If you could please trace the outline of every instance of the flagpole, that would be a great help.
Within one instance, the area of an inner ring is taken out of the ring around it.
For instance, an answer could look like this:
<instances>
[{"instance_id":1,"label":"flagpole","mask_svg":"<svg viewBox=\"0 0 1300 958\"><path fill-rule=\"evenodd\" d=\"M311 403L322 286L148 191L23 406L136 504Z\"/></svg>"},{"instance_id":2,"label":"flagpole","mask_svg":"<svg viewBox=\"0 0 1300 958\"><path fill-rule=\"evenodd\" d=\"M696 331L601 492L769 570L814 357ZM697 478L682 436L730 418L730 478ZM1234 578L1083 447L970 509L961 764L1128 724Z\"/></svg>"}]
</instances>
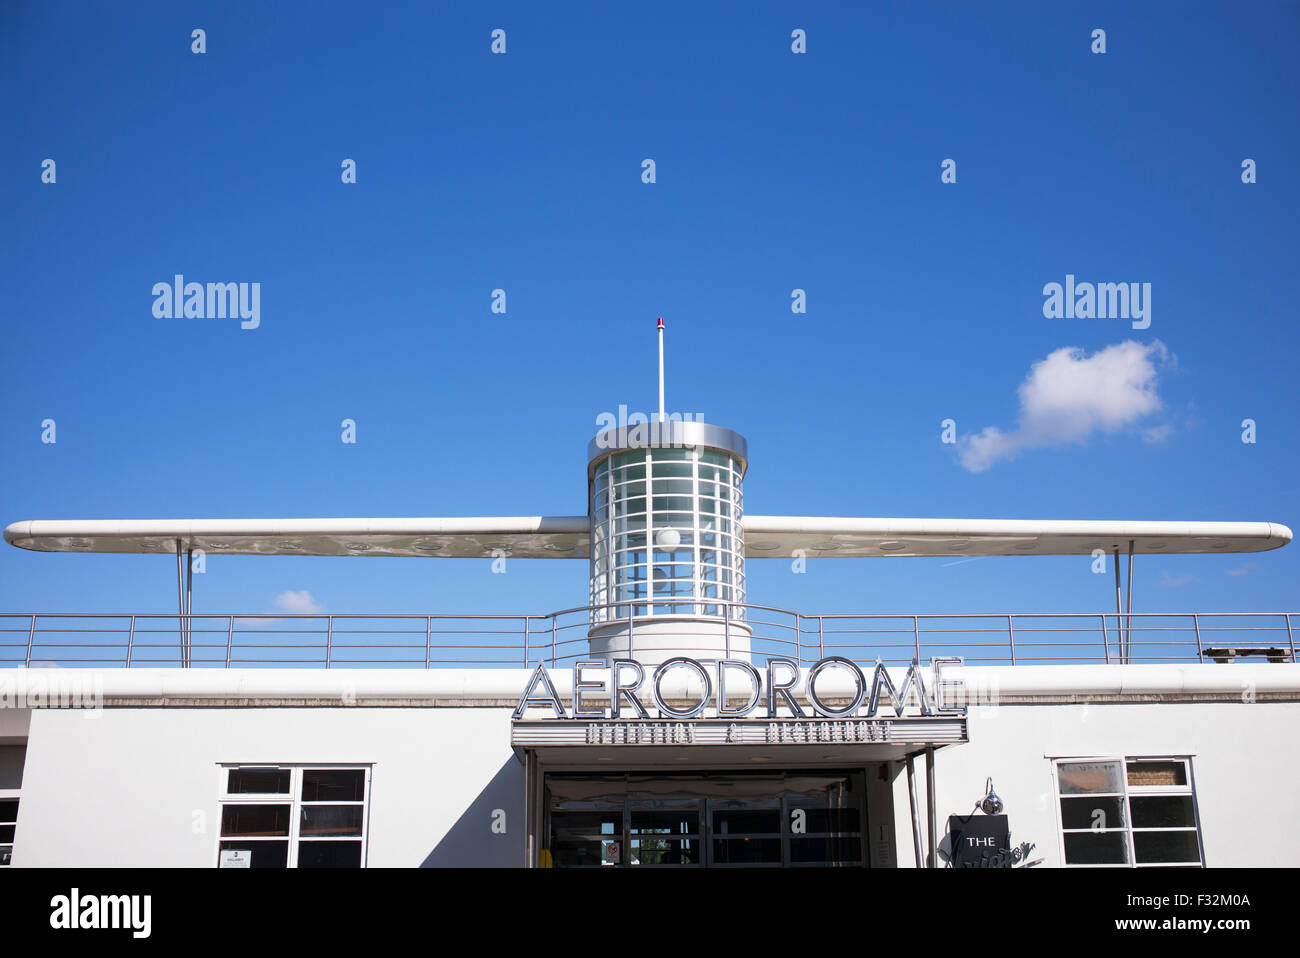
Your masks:
<instances>
[{"instance_id":1,"label":"flagpole","mask_svg":"<svg viewBox=\"0 0 1300 958\"><path fill-rule=\"evenodd\" d=\"M659 422L666 422L665 407L664 366L664 324L661 316L657 322L659 349Z\"/></svg>"}]
</instances>

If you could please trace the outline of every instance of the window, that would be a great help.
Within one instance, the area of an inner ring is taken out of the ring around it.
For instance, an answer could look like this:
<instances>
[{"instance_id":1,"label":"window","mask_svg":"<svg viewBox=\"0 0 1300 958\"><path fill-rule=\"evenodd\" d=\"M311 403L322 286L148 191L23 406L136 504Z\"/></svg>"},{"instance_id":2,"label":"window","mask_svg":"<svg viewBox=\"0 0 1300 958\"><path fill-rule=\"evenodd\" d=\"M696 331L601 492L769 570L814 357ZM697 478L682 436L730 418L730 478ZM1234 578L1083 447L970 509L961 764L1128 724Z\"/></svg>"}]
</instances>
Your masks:
<instances>
[{"instance_id":1,"label":"window","mask_svg":"<svg viewBox=\"0 0 1300 958\"><path fill-rule=\"evenodd\" d=\"M11 862L25 759L26 745L0 745L0 867L9 866Z\"/></svg>"},{"instance_id":2,"label":"window","mask_svg":"<svg viewBox=\"0 0 1300 958\"><path fill-rule=\"evenodd\" d=\"M741 490L742 467L740 461L719 451L652 447L618 453L598 462L591 480L591 616L593 624L634 615L724 615L721 605L688 600L707 599L741 602L744 598ZM734 608L727 614L743 619L744 609ZM603 607L610 603L635 602L633 606Z\"/></svg>"},{"instance_id":3,"label":"window","mask_svg":"<svg viewBox=\"0 0 1300 958\"><path fill-rule=\"evenodd\" d=\"M1055 768L1061 821L1063 862L1069 866L1112 867L1187 866L1196 867L1202 865L1195 799L1189 758L1115 758L1057 760Z\"/></svg>"},{"instance_id":4,"label":"window","mask_svg":"<svg viewBox=\"0 0 1300 958\"><path fill-rule=\"evenodd\" d=\"M288 868L361 867L365 861L368 819L367 808L370 773L369 766L223 766L218 867Z\"/></svg>"}]
</instances>

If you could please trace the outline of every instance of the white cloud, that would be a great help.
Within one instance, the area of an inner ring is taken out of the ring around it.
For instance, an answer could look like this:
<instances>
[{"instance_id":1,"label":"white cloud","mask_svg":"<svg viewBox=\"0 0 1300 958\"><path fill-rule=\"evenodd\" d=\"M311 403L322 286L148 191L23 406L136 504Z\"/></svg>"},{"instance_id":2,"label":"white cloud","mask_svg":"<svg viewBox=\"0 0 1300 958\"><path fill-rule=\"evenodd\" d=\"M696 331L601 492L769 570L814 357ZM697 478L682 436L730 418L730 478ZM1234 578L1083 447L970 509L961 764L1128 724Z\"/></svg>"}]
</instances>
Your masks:
<instances>
[{"instance_id":1,"label":"white cloud","mask_svg":"<svg viewBox=\"0 0 1300 958\"><path fill-rule=\"evenodd\" d=\"M293 591L289 590L276 596L275 603L279 610L287 613L304 614L314 614L322 611L324 607L315 602L308 590Z\"/></svg>"},{"instance_id":2,"label":"white cloud","mask_svg":"<svg viewBox=\"0 0 1300 958\"><path fill-rule=\"evenodd\" d=\"M1162 570L1162 576L1161 585L1173 587L1180 587L1192 583L1201 581L1200 578L1194 575L1184 575L1176 576L1172 575L1166 570Z\"/></svg>"},{"instance_id":3,"label":"white cloud","mask_svg":"<svg viewBox=\"0 0 1300 958\"><path fill-rule=\"evenodd\" d=\"M1257 564L1253 562L1247 562L1239 568L1225 570L1229 576L1240 577L1248 575L1254 569L1258 568Z\"/></svg>"},{"instance_id":4,"label":"white cloud","mask_svg":"<svg viewBox=\"0 0 1300 958\"><path fill-rule=\"evenodd\" d=\"M1108 346L1088 357L1080 347L1062 347L1034 364L1018 391L1020 409L1017 429L1005 432L994 425L962 440L959 454L961 465L971 472L983 472L1000 460L1010 458L1025 450L1083 442L1096 432L1116 432L1163 408L1156 391L1159 369L1170 359L1167 348L1158 340L1146 344L1130 341ZM1148 441L1159 441L1169 433L1163 426L1148 429L1143 437Z\"/></svg>"}]
</instances>

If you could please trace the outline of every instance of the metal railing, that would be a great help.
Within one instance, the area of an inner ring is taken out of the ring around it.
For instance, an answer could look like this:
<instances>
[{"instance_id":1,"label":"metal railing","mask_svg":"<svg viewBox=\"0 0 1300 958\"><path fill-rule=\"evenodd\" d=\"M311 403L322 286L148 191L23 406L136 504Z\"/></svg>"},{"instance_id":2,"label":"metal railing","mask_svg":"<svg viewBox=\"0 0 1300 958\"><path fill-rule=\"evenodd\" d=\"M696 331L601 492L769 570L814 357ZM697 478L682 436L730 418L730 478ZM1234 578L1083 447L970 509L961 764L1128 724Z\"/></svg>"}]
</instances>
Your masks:
<instances>
[{"instance_id":1,"label":"metal railing","mask_svg":"<svg viewBox=\"0 0 1300 958\"><path fill-rule=\"evenodd\" d=\"M587 634L594 610L604 613L603 626L630 619L633 656L656 652L655 637L645 634L647 603L643 600L606 607L581 607L542 615L122 614L0 614L0 666L98 667L523 668L542 662L561 666L590 657ZM686 602L687 614L714 611L706 641L715 644L722 626L730 654L783 655L806 664L834 654L860 662L900 665L937 656L960 656L970 665L1120 664L1253 661L1297 662L1291 613L825 614L809 615L765 606L711 601L704 610L700 600L651 600L656 612ZM674 648L680 648L681 634L673 636Z\"/></svg>"}]
</instances>

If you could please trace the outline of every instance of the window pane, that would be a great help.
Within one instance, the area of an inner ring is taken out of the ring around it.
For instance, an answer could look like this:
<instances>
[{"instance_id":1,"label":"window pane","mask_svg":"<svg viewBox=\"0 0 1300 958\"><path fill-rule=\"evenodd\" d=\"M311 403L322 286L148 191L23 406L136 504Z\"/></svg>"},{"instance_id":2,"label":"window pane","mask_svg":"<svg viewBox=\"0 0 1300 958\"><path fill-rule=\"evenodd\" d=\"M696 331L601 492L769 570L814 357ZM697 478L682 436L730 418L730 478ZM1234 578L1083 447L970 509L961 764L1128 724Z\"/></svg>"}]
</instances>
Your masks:
<instances>
[{"instance_id":1,"label":"window pane","mask_svg":"<svg viewBox=\"0 0 1300 958\"><path fill-rule=\"evenodd\" d=\"M1141 762L1130 762L1127 767L1127 779L1130 786L1187 786L1185 762L1179 761L1143 761Z\"/></svg>"},{"instance_id":2,"label":"window pane","mask_svg":"<svg viewBox=\"0 0 1300 958\"><path fill-rule=\"evenodd\" d=\"M1195 821L1192 796L1144 796L1138 795L1130 797L1134 828L1168 827L1195 827Z\"/></svg>"},{"instance_id":3,"label":"window pane","mask_svg":"<svg viewBox=\"0 0 1300 958\"><path fill-rule=\"evenodd\" d=\"M302 841L298 847L298 868L359 868L361 864L361 855L362 845L360 841L324 842Z\"/></svg>"},{"instance_id":4,"label":"window pane","mask_svg":"<svg viewBox=\"0 0 1300 958\"><path fill-rule=\"evenodd\" d=\"M827 862L860 864L862 860L861 841L859 837L840 837L818 837L804 838L792 837L790 843L790 856L792 862Z\"/></svg>"},{"instance_id":5,"label":"window pane","mask_svg":"<svg viewBox=\"0 0 1300 958\"><path fill-rule=\"evenodd\" d=\"M713 843L713 860L720 864L737 863L756 864L781 862L781 842L779 838L765 839L716 839Z\"/></svg>"},{"instance_id":6,"label":"window pane","mask_svg":"<svg viewBox=\"0 0 1300 958\"><path fill-rule=\"evenodd\" d=\"M222 836L285 836L289 835L290 805L268 804L257 804L241 805L227 804L222 807Z\"/></svg>"},{"instance_id":7,"label":"window pane","mask_svg":"<svg viewBox=\"0 0 1300 958\"><path fill-rule=\"evenodd\" d=\"M791 813L800 807L805 813L805 831L809 833L826 832L860 832L860 823L859 810L855 807L829 808L805 808L795 804L795 799L802 796L792 796L790 805Z\"/></svg>"},{"instance_id":8,"label":"window pane","mask_svg":"<svg viewBox=\"0 0 1300 958\"><path fill-rule=\"evenodd\" d=\"M12 846L0 846L0 866L8 866L11 864Z\"/></svg>"},{"instance_id":9,"label":"window pane","mask_svg":"<svg viewBox=\"0 0 1300 958\"><path fill-rule=\"evenodd\" d=\"M653 490L656 495L691 495L694 491L692 479L659 479L657 472Z\"/></svg>"},{"instance_id":10,"label":"window pane","mask_svg":"<svg viewBox=\"0 0 1300 958\"><path fill-rule=\"evenodd\" d=\"M1111 831L1104 833L1068 833L1064 835L1065 858L1066 864L1128 864L1127 848L1124 831Z\"/></svg>"},{"instance_id":11,"label":"window pane","mask_svg":"<svg viewBox=\"0 0 1300 958\"><path fill-rule=\"evenodd\" d=\"M629 828L631 835L641 835L698 834L700 830L700 817L698 808L675 810L668 809L642 810L634 808L631 813Z\"/></svg>"},{"instance_id":12,"label":"window pane","mask_svg":"<svg viewBox=\"0 0 1300 958\"><path fill-rule=\"evenodd\" d=\"M619 842L615 840L606 841L597 839L554 839L551 848L553 867L598 867L606 864L606 855L610 858L609 864L617 864Z\"/></svg>"},{"instance_id":13,"label":"window pane","mask_svg":"<svg viewBox=\"0 0 1300 958\"><path fill-rule=\"evenodd\" d=\"M781 830L781 815L779 807L768 810L737 809L715 810L713 814L713 826L715 837L730 834L779 834Z\"/></svg>"},{"instance_id":14,"label":"window pane","mask_svg":"<svg viewBox=\"0 0 1300 958\"><path fill-rule=\"evenodd\" d=\"M303 774L302 800L307 801L364 801L365 777L365 769L304 769Z\"/></svg>"},{"instance_id":15,"label":"window pane","mask_svg":"<svg viewBox=\"0 0 1300 958\"><path fill-rule=\"evenodd\" d=\"M700 860L700 842L696 839L639 838L631 840L632 856L631 865L685 865L698 864Z\"/></svg>"},{"instance_id":16,"label":"window pane","mask_svg":"<svg viewBox=\"0 0 1300 958\"><path fill-rule=\"evenodd\" d=\"M362 832L363 805L320 806L313 805L303 807L301 811L300 832L301 836L360 836Z\"/></svg>"},{"instance_id":17,"label":"window pane","mask_svg":"<svg viewBox=\"0 0 1300 958\"><path fill-rule=\"evenodd\" d=\"M561 840L573 837L582 837L607 836L612 839L622 834L622 807L616 810L576 810L558 809L551 812L551 831L554 839Z\"/></svg>"},{"instance_id":18,"label":"window pane","mask_svg":"<svg viewBox=\"0 0 1300 958\"><path fill-rule=\"evenodd\" d=\"M250 868L286 868L288 860L288 841L258 841L244 842L235 840L220 842L220 850L240 850L250 855Z\"/></svg>"},{"instance_id":19,"label":"window pane","mask_svg":"<svg viewBox=\"0 0 1300 958\"><path fill-rule=\"evenodd\" d=\"M1195 831L1184 832L1134 832L1136 862L1141 863L1174 863L1199 862L1199 848Z\"/></svg>"},{"instance_id":20,"label":"window pane","mask_svg":"<svg viewBox=\"0 0 1300 958\"><path fill-rule=\"evenodd\" d=\"M16 822L19 800L17 799L4 799L0 801L0 823L11 823Z\"/></svg>"},{"instance_id":21,"label":"window pane","mask_svg":"<svg viewBox=\"0 0 1300 958\"><path fill-rule=\"evenodd\" d=\"M245 768L229 770L227 790L229 794L289 794L291 769L257 769Z\"/></svg>"},{"instance_id":22,"label":"window pane","mask_svg":"<svg viewBox=\"0 0 1300 958\"><path fill-rule=\"evenodd\" d=\"M1058 764L1058 772L1061 794L1085 794L1095 792L1122 793L1124 790L1120 762L1092 762L1066 763Z\"/></svg>"},{"instance_id":23,"label":"window pane","mask_svg":"<svg viewBox=\"0 0 1300 958\"><path fill-rule=\"evenodd\" d=\"M663 461L668 456L655 455L654 462L654 478L661 476L689 476L692 465L686 459L685 450L663 450L669 453L674 461L667 463Z\"/></svg>"},{"instance_id":24,"label":"window pane","mask_svg":"<svg viewBox=\"0 0 1300 958\"><path fill-rule=\"evenodd\" d=\"M1089 797L1061 798L1062 824L1064 829L1094 829L1098 830L1121 829L1125 827L1124 803L1122 797Z\"/></svg>"},{"instance_id":25,"label":"window pane","mask_svg":"<svg viewBox=\"0 0 1300 958\"><path fill-rule=\"evenodd\" d=\"M0 825L0 843L8 844L13 842L15 831L15 825Z\"/></svg>"},{"instance_id":26,"label":"window pane","mask_svg":"<svg viewBox=\"0 0 1300 958\"><path fill-rule=\"evenodd\" d=\"M26 749L26 745L0 745L0 789L21 789Z\"/></svg>"}]
</instances>

